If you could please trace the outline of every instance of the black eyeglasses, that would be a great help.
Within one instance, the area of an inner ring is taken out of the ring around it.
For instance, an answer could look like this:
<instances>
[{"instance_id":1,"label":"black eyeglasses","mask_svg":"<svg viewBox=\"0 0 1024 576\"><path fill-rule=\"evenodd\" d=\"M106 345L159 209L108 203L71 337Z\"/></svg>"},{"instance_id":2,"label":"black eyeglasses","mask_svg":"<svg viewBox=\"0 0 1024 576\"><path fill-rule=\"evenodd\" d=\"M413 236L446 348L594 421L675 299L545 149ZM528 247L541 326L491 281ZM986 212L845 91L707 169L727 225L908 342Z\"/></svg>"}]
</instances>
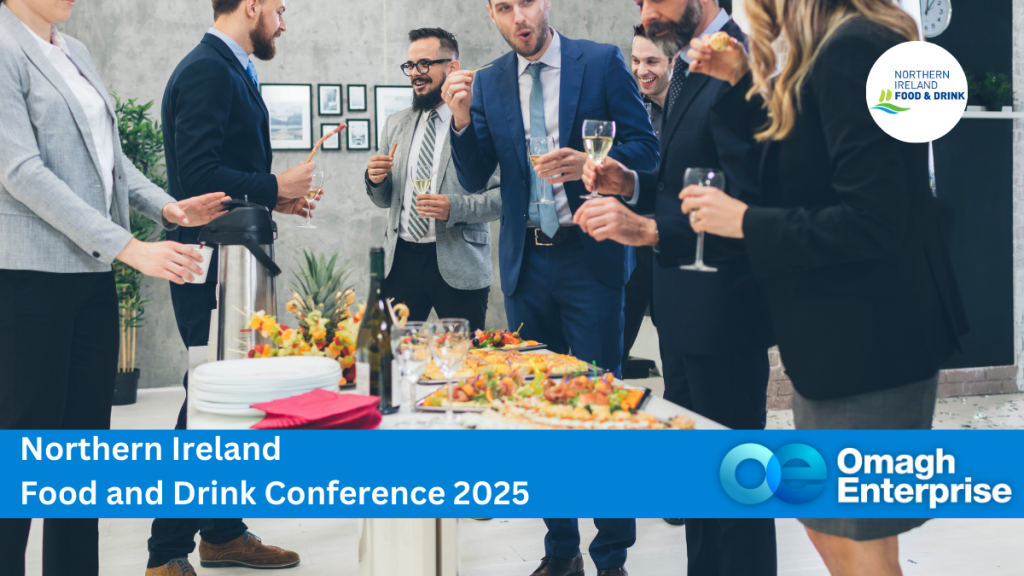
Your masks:
<instances>
[{"instance_id":1,"label":"black eyeglasses","mask_svg":"<svg viewBox=\"0 0 1024 576\"><path fill-rule=\"evenodd\" d=\"M414 68L421 74L425 74L429 73L430 67L433 65L447 63L453 61L453 59L441 59L432 61L424 60L420 60L418 63L406 62L399 67L406 76L412 75L410 71Z\"/></svg>"}]
</instances>

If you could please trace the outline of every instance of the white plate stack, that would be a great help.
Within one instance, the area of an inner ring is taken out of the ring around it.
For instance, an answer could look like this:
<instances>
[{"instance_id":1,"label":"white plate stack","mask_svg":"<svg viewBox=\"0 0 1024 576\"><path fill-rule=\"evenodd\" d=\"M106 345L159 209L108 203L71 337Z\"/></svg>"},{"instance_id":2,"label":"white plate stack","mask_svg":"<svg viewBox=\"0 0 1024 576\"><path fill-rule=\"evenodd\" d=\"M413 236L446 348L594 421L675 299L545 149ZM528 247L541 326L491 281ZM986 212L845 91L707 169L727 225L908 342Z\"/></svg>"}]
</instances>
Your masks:
<instances>
[{"instance_id":1,"label":"white plate stack","mask_svg":"<svg viewBox=\"0 0 1024 576\"><path fill-rule=\"evenodd\" d=\"M339 363L331 358L294 356L256 359L230 360L205 364L195 369L189 381L189 395L194 406L201 411L217 414L243 416L262 416L262 411L250 408L251 405L303 394L316 389L336 391L342 376Z\"/></svg>"}]
</instances>

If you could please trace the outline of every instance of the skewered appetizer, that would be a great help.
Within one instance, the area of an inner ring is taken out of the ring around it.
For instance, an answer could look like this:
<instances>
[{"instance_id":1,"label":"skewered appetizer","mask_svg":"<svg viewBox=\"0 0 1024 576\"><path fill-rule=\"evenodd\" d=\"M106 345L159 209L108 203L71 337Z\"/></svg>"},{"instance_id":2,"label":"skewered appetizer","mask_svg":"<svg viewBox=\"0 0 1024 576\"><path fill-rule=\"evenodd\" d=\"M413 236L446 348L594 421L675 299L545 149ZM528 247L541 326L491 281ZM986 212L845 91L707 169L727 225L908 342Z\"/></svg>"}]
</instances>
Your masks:
<instances>
[{"instance_id":1,"label":"skewered appetizer","mask_svg":"<svg viewBox=\"0 0 1024 576\"><path fill-rule=\"evenodd\" d=\"M517 348L529 346L536 346L539 342L528 340L523 340L520 336L519 330L521 330L522 324L517 331L513 332L506 330L493 330L489 331L477 330L474 335L473 344L473 349L496 349Z\"/></svg>"}]
</instances>

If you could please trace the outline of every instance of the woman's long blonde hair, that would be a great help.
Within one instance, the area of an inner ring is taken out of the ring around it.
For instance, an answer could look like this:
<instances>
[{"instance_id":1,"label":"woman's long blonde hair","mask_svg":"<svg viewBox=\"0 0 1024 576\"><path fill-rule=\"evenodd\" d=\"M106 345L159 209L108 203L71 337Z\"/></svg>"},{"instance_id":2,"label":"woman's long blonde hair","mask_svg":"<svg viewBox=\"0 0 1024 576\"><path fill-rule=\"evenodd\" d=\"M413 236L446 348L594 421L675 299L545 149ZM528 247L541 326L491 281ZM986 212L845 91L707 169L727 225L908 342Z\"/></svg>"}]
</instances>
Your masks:
<instances>
[{"instance_id":1,"label":"woman's long blonde hair","mask_svg":"<svg viewBox=\"0 0 1024 576\"><path fill-rule=\"evenodd\" d=\"M750 64L754 82L748 98L760 93L764 95L770 121L756 136L759 141L784 139L792 131L800 104L799 97L802 86L820 48L842 24L853 17L862 16L894 31L908 40L919 40L918 29L912 17L894 4L893 0L746 0L745 7L752 29L750 37ZM776 75L777 57L773 45L780 38L787 46L781 71Z\"/></svg>"}]
</instances>

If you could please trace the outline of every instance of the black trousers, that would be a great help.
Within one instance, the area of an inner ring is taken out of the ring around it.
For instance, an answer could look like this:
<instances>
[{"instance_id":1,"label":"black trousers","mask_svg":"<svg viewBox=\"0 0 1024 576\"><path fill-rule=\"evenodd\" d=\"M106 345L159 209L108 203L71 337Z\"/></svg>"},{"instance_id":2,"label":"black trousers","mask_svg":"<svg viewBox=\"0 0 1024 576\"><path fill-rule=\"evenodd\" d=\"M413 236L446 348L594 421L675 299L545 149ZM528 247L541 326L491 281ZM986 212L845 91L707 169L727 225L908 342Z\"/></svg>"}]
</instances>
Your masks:
<instances>
[{"instance_id":1,"label":"black trousers","mask_svg":"<svg viewBox=\"0 0 1024 576\"><path fill-rule=\"evenodd\" d=\"M5 327L0 333L0 429L40 429L109 430L115 376L117 371L119 340L118 306L113 273L60 274L31 271L0 270L0 317L5 319ZM43 576L92 576L98 574L98 519L46 519L43 524ZM3 575L22 576L25 572L25 556L31 519L7 519L0 521L0 555Z\"/></svg>"},{"instance_id":2,"label":"black trousers","mask_svg":"<svg viewBox=\"0 0 1024 576\"><path fill-rule=\"evenodd\" d=\"M222 544L232 541L246 532L247 527L241 519L154 519L151 529L151 536L148 542L149 557L147 568L161 567L173 558L186 557L195 550L195 535L199 533L202 539L212 544ZM171 283L172 301L180 334L186 347L203 346L208 344L211 311L216 307L216 283L179 285ZM187 398L179 411L175 429L182 430L187 428ZM188 376L186 372L182 382L187 394L188 386Z\"/></svg>"},{"instance_id":3,"label":"black trousers","mask_svg":"<svg viewBox=\"0 0 1024 576\"><path fill-rule=\"evenodd\" d=\"M647 311L652 301L652 269L653 249L649 247L639 247L635 249L636 255L636 266L625 287L625 320L624 341L622 365L625 366L637 338Z\"/></svg>"},{"instance_id":4,"label":"black trousers","mask_svg":"<svg viewBox=\"0 0 1024 576\"><path fill-rule=\"evenodd\" d=\"M404 303L410 310L409 321L426 321L433 308L439 318L464 318L469 321L471 330L483 329L485 324L489 292L489 287L476 290L459 290L448 285L439 272L435 243L410 243L398 238L392 268L384 283L384 293L387 298L394 298L395 303Z\"/></svg>"},{"instance_id":5,"label":"black trousers","mask_svg":"<svg viewBox=\"0 0 1024 576\"><path fill-rule=\"evenodd\" d=\"M681 388L686 390L694 411L733 429L764 429L766 420L766 400L769 372L767 350L738 350L709 355L679 354L666 354L665 345L673 342L669 333L661 338L663 367L665 373L666 399L678 403ZM686 534L688 557L688 576L774 576L777 572L775 525L773 519L687 519Z\"/></svg>"}]
</instances>

